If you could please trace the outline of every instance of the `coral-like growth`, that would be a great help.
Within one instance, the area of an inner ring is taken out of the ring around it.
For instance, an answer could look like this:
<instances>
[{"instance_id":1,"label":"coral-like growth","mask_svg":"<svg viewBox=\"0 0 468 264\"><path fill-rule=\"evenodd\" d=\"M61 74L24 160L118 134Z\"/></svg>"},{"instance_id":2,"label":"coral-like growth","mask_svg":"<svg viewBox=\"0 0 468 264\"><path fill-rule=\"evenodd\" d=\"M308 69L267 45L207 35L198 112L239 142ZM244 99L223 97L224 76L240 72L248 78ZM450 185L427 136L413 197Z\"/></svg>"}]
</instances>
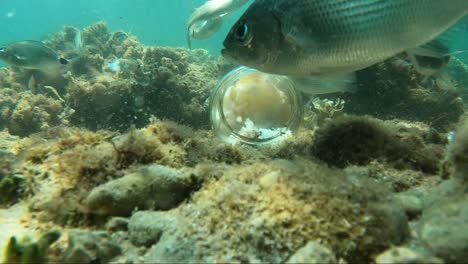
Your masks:
<instances>
[{"instance_id":1,"label":"coral-like growth","mask_svg":"<svg viewBox=\"0 0 468 264\"><path fill-rule=\"evenodd\" d=\"M58 139L31 147L29 151L24 155L27 164L33 165L40 171L45 171L50 174L48 186L45 190L41 189L32 202L31 210L39 212L41 220L54 221L61 223L77 224L84 219L84 215L87 211L81 202L93 188L110 180L119 178L126 174L128 169L135 169L142 165L155 163L173 167L181 167L185 163L186 153L182 147L169 139L177 141L173 124L166 127L163 123L153 125L146 129L133 129L125 135L117 136L113 133L102 131L97 133L75 129L64 129L58 133ZM161 143L160 136L166 143ZM168 136L173 132L173 136Z\"/></svg>"},{"instance_id":2,"label":"coral-like growth","mask_svg":"<svg viewBox=\"0 0 468 264\"><path fill-rule=\"evenodd\" d=\"M40 94L35 95L30 92L16 92L10 89L2 89L0 92L0 108L2 111L0 114L0 129L7 127L10 134L24 137L36 132L55 126L62 124L61 115L64 109L62 102L45 96Z\"/></svg>"}]
</instances>

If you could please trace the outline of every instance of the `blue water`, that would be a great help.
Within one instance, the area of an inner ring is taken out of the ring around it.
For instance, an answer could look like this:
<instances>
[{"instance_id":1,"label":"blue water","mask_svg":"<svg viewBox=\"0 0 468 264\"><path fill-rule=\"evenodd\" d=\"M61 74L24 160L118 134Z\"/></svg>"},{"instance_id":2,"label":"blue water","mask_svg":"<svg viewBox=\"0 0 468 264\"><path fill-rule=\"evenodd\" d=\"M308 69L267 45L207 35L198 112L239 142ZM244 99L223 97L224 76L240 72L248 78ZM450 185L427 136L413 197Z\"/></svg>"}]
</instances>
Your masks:
<instances>
[{"instance_id":1,"label":"blue water","mask_svg":"<svg viewBox=\"0 0 468 264\"><path fill-rule=\"evenodd\" d=\"M186 46L186 31L185 24L194 8L203 4L206 0L0 0L0 22L1 28L0 43L6 43L19 40L29 39L44 40L49 34L61 31L64 25L82 28L98 21L106 21L111 31L120 30L128 31L137 36L140 41L146 45L171 46ZM193 40L193 47L209 49L213 54L218 54L222 46L222 42L229 29L241 14L242 10L228 18L221 31L209 40Z\"/></svg>"}]
</instances>

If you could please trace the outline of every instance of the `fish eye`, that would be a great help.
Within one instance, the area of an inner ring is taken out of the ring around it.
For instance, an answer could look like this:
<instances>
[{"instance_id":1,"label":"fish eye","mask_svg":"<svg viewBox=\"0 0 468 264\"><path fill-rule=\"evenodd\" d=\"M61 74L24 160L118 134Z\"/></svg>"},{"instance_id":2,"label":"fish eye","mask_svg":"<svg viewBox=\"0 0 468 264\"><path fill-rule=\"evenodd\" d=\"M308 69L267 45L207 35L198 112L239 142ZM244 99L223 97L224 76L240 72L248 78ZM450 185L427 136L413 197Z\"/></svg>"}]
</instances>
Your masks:
<instances>
[{"instance_id":1,"label":"fish eye","mask_svg":"<svg viewBox=\"0 0 468 264\"><path fill-rule=\"evenodd\" d=\"M4 52L4 48L2 47L0 47L0 52Z\"/></svg>"},{"instance_id":2,"label":"fish eye","mask_svg":"<svg viewBox=\"0 0 468 264\"><path fill-rule=\"evenodd\" d=\"M243 42L246 40L249 33L249 29L248 25L244 20L243 22L239 24L240 25L236 28L235 35L236 39L242 42Z\"/></svg>"}]
</instances>

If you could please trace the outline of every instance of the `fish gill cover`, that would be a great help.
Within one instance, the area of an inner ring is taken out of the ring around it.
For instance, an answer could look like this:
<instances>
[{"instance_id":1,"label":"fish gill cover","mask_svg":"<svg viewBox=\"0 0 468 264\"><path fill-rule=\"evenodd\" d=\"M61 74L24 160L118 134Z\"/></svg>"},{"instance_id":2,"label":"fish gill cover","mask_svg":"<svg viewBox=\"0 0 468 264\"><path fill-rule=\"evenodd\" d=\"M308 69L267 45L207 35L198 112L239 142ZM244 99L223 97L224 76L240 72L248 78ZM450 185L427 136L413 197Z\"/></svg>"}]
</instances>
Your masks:
<instances>
[{"instance_id":1,"label":"fish gill cover","mask_svg":"<svg viewBox=\"0 0 468 264\"><path fill-rule=\"evenodd\" d=\"M231 145L216 137L210 126L210 93L220 79L238 65L218 56L222 41L238 16L228 17L222 30L207 41L193 40L192 50L186 47L186 23L193 9L205 1L135 1L103 0L71 2L18 0L5 3L1 8L6 31L1 42L15 48L18 41L41 40L28 55L54 67L25 68L13 61L0 69L0 240L2 262L70 263L123 262L246 262L334 263L339 262L460 262L466 259L467 227L468 220L467 171L468 134L465 110L468 97L468 67L463 60L452 57L444 71L428 79L401 57L392 58L357 72L355 91L316 96L304 93L302 123L299 130L277 146ZM57 56L44 52L42 45L52 49Z\"/></svg>"}]
</instances>

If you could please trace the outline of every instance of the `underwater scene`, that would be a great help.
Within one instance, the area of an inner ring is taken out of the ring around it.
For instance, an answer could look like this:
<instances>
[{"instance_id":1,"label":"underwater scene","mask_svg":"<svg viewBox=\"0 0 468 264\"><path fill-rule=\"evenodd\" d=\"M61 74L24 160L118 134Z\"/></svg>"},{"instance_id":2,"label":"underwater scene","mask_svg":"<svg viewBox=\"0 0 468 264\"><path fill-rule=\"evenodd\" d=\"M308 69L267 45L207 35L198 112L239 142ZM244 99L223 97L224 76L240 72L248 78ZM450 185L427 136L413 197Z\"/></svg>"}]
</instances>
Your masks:
<instances>
[{"instance_id":1,"label":"underwater scene","mask_svg":"<svg viewBox=\"0 0 468 264\"><path fill-rule=\"evenodd\" d=\"M381 263L467 263L468 255L468 0L338 0L79 0L5 0L0 2L0 22L3 26L0 38L0 263Z\"/></svg>"}]
</instances>

